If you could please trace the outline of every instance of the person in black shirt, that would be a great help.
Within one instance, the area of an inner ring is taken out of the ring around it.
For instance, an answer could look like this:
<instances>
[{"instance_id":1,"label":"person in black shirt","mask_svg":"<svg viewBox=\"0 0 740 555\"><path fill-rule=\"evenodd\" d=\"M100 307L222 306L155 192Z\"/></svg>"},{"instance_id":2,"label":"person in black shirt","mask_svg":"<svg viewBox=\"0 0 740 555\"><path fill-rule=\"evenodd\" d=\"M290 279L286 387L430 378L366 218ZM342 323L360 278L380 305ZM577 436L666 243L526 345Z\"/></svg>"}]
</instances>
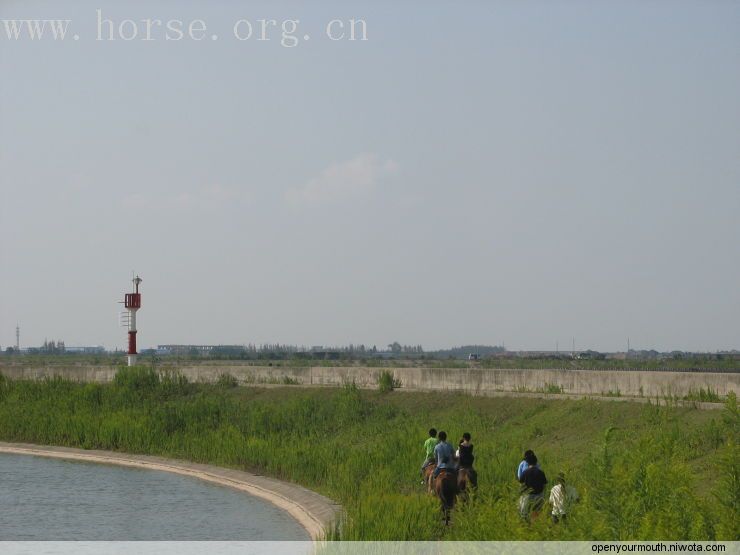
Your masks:
<instances>
[{"instance_id":1,"label":"person in black shirt","mask_svg":"<svg viewBox=\"0 0 740 555\"><path fill-rule=\"evenodd\" d=\"M468 433L464 433L458 447L458 459L460 467L468 468L472 468L474 460L473 449L473 445L471 441L471 435Z\"/></svg>"},{"instance_id":2,"label":"person in black shirt","mask_svg":"<svg viewBox=\"0 0 740 555\"><path fill-rule=\"evenodd\" d=\"M474 458L473 451L473 445L471 441L471 435L467 432L463 434L462 439L459 443L457 452L458 464L458 468L466 470L465 477L466 479L474 489L477 488L477 474L473 467Z\"/></svg>"},{"instance_id":3,"label":"person in black shirt","mask_svg":"<svg viewBox=\"0 0 740 555\"><path fill-rule=\"evenodd\" d=\"M535 458L532 465L521 476L522 492L519 503L520 515L524 520L529 521L531 512L537 514L544 504L544 488L547 483L547 479L544 472L537 466Z\"/></svg>"},{"instance_id":4,"label":"person in black shirt","mask_svg":"<svg viewBox=\"0 0 740 555\"><path fill-rule=\"evenodd\" d=\"M531 494L538 495L542 495L544 491L544 488L547 483L547 479L543 471L538 466L532 466L523 474L523 483L526 491L527 491Z\"/></svg>"}]
</instances>

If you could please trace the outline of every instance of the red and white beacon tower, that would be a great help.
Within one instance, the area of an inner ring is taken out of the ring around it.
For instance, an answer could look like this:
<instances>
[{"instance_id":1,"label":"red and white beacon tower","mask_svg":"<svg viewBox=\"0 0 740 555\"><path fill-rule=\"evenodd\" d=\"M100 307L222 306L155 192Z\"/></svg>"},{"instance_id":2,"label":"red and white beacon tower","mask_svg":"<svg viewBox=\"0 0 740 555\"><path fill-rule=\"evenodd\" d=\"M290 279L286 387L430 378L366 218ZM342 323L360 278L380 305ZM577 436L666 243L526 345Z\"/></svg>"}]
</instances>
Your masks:
<instances>
[{"instance_id":1,"label":"red and white beacon tower","mask_svg":"<svg viewBox=\"0 0 740 555\"><path fill-rule=\"evenodd\" d=\"M128 352L127 356L128 362L128 366L135 366L137 355L136 336L137 332L136 325L136 312L141 306L141 295L139 292L139 285L143 280L137 275L133 280L134 288L133 293L125 293L125 307L128 312Z\"/></svg>"}]
</instances>

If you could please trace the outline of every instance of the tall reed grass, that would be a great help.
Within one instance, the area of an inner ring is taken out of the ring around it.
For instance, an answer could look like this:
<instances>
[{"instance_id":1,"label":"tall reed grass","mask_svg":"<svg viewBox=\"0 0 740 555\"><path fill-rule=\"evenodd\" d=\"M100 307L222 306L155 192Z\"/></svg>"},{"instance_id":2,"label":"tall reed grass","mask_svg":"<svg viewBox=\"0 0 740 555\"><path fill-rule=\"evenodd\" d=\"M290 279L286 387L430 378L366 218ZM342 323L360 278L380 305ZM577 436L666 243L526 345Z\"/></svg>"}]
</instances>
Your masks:
<instances>
[{"instance_id":1,"label":"tall reed grass","mask_svg":"<svg viewBox=\"0 0 740 555\"><path fill-rule=\"evenodd\" d=\"M617 402L467 397L463 395L365 391L349 386L339 389L233 387L231 379L215 385L193 384L176 373L159 374L148 368L121 369L112 384L79 384L54 378L39 382L0 380L0 439L161 455L257 471L311 487L341 502L346 512L338 531L331 532L333 539L414 540L444 539L487 540L531 539L678 540L739 539L740 482L738 478L739 417L735 396L729 396L724 412ZM422 493L418 474L423 455L421 446L429 426L445 429L453 440L468 430L473 436L480 487L474 499L455 510L451 527L443 526L436 500ZM516 505L519 490L513 474L525 448L534 448L551 483L558 472L563 471L582 496L566 523L553 525L544 513L529 525L519 520Z\"/></svg>"}]
</instances>

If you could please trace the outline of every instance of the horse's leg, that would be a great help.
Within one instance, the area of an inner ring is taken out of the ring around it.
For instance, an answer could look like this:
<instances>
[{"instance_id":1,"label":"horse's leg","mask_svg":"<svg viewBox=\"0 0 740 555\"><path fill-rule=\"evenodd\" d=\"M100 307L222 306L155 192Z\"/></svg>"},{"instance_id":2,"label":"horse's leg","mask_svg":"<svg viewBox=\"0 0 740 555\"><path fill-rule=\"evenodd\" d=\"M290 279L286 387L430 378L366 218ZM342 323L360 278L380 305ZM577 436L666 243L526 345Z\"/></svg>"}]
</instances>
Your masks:
<instances>
[{"instance_id":1,"label":"horse's leg","mask_svg":"<svg viewBox=\"0 0 740 555\"><path fill-rule=\"evenodd\" d=\"M450 522L452 509L454 509L456 498L456 492L453 488L457 487L454 481L450 483L450 486L447 492L447 502L446 519L446 523L448 526Z\"/></svg>"},{"instance_id":2,"label":"horse's leg","mask_svg":"<svg viewBox=\"0 0 740 555\"><path fill-rule=\"evenodd\" d=\"M443 522L447 523L446 505L444 495L444 487L443 482L439 475L434 480L434 492L438 498L440 503L440 509L442 516Z\"/></svg>"},{"instance_id":3,"label":"horse's leg","mask_svg":"<svg viewBox=\"0 0 740 555\"><path fill-rule=\"evenodd\" d=\"M441 509L445 526L449 526L450 516L450 506L445 494L444 488L444 484L442 484L439 494Z\"/></svg>"},{"instance_id":4,"label":"horse's leg","mask_svg":"<svg viewBox=\"0 0 740 555\"><path fill-rule=\"evenodd\" d=\"M451 513L455 506L457 493L458 493L458 487L457 476L451 474L446 482L444 491L446 504L446 524L449 525Z\"/></svg>"},{"instance_id":5,"label":"horse's leg","mask_svg":"<svg viewBox=\"0 0 740 555\"><path fill-rule=\"evenodd\" d=\"M467 491L467 474L462 471L459 472L457 484L457 489L462 501L464 502L468 500Z\"/></svg>"},{"instance_id":6,"label":"horse's leg","mask_svg":"<svg viewBox=\"0 0 740 555\"><path fill-rule=\"evenodd\" d=\"M449 511L448 488L446 476L446 473L442 473L435 479L435 491L440 502L440 508L445 526L449 525L450 516Z\"/></svg>"}]
</instances>

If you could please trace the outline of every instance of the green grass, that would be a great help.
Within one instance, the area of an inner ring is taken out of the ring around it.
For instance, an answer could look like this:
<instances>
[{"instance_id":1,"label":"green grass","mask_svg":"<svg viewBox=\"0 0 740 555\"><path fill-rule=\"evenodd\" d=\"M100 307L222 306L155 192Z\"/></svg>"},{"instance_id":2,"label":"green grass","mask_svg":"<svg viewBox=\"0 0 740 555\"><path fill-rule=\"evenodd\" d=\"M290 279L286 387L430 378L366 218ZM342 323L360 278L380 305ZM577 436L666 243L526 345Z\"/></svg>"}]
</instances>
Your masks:
<instances>
[{"instance_id":1,"label":"green grass","mask_svg":"<svg viewBox=\"0 0 740 555\"><path fill-rule=\"evenodd\" d=\"M302 484L338 500L346 508L338 539L409 540L449 539L482 540L530 539L669 540L740 539L738 508L740 501L738 453L740 419L734 395L727 399L725 411L700 411L690 407L667 407L627 402L468 397L461 394L361 391L355 388L234 387L226 377L221 385L192 384L174 372L160 376L148 369L122 369L112 384L79 384L54 378L40 382L0 380L0 438L4 440L146 453L251 470ZM451 527L442 526L437 501L421 492L418 475L427 428L446 429L454 443L465 430L473 435L480 486L476 499L455 509ZM534 448L550 481L562 470L582 496L565 525L552 525L544 514L530 525L521 522L515 509L519 488L513 477L516 466L525 448Z\"/></svg>"},{"instance_id":2,"label":"green grass","mask_svg":"<svg viewBox=\"0 0 740 555\"><path fill-rule=\"evenodd\" d=\"M564 389L562 385L553 384L549 383L546 383L543 392L549 394L560 394L564 393Z\"/></svg>"},{"instance_id":3,"label":"green grass","mask_svg":"<svg viewBox=\"0 0 740 555\"><path fill-rule=\"evenodd\" d=\"M238 381L236 377L228 373L224 373L219 375L216 384L221 387L226 388L232 388L238 386Z\"/></svg>"},{"instance_id":4,"label":"green grass","mask_svg":"<svg viewBox=\"0 0 740 555\"><path fill-rule=\"evenodd\" d=\"M689 391L688 395L684 396L684 400L704 402L721 402L722 400L719 394L715 391L708 387L707 389L701 388L697 391Z\"/></svg>"}]
</instances>

